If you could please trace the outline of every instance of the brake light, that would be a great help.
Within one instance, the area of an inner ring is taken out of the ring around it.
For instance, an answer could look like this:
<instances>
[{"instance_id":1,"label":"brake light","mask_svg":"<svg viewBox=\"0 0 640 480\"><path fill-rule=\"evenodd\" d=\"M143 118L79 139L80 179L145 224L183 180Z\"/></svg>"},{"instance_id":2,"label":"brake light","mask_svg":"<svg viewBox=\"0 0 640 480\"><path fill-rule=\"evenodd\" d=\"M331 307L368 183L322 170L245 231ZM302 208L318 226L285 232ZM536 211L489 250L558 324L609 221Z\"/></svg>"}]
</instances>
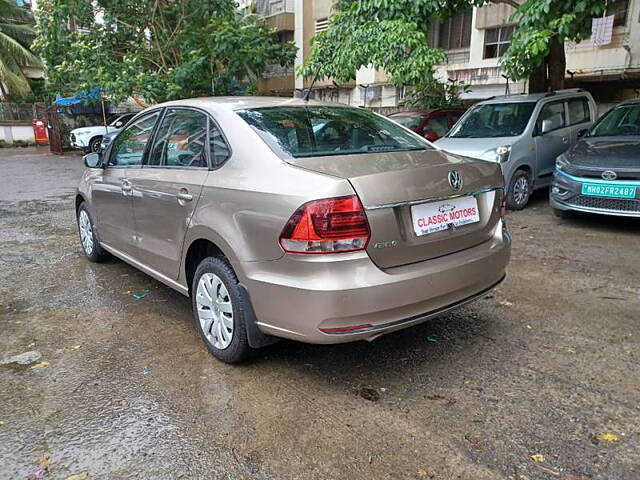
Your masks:
<instances>
[{"instance_id":1,"label":"brake light","mask_svg":"<svg viewBox=\"0 0 640 480\"><path fill-rule=\"evenodd\" d=\"M317 200L306 203L296 210L285 226L280 236L279 243L287 253L306 253L317 254L347 252L356 251L365 249L370 238L370 230L364 209L357 196L348 196L329 199Z\"/></svg>"}]
</instances>

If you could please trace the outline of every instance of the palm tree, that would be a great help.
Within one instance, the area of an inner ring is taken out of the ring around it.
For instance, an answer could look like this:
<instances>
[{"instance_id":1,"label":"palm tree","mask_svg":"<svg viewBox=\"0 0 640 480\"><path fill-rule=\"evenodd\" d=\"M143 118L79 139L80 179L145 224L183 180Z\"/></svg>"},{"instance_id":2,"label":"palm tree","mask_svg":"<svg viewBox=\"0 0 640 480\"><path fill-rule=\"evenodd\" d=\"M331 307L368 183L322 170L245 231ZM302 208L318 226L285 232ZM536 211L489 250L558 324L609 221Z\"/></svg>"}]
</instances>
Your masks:
<instances>
[{"instance_id":1,"label":"palm tree","mask_svg":"<svg viewBox=\"0 0 640 480\"><path fill-rule=\"evenodd\" d=\"M35 34L33 17L30 12L17 6L15 0L0 0L0 91L5 99L11 95L22 96L28 93L31 89L22 68L27 66L36 67L41 66L41 60L30 51L30 46Z\"/></svg>"}]
</instances>

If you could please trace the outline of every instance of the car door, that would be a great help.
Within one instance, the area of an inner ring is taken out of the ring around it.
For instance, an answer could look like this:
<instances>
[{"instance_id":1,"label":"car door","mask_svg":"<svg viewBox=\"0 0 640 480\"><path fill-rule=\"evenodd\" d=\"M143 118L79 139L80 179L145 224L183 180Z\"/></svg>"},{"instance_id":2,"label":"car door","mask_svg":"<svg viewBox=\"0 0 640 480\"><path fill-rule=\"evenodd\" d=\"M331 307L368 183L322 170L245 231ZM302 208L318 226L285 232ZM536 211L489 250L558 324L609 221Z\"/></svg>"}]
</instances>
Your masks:
<instances>
[{"instance_id":1,"label":"car door","mask_svg":"<svg viewBox=\"0 0 640 480\"><path fill-rule=\"evenodd\" d=\"M146 266L169 278L174 279L178 276L184 237L197 203L209 170L208 137L208 115L196 109L174 107L166 109L157 131L154 142L143 168L135 172L135 176L130 179L133 192L133 209L137 227L137 247L140 261Z\"/></svg>"},{"instance_id":2,"label":"car door","mask_svg":"<svg viewBox=\"0 0 640 480\"><path fill-rule=\"evenodd\" d=\"M577 142L579 132L590 127L593 122L593 115L587 97L575 97L577 98L572 98L567 101L567 107L568 121L570 129L570 140L572 146Z\"/></svg>"},{"instance_id":3,"label":"car door","mask_svg":"<svg viewBox=\"0 0 640 480\"><path fill-rule=\"evenodd\" d=\"M132 206L132 191L129 178L132 172L140 169L154 128L159 117L159 111L155 111L141 117L117 136L111 147L106 153L105 164L102 175L92 186L92 206L95 211L95 220L97 224L97 231L101 242L112 248L135 257L135 235L136 229Z\"/></svg>"},{"instance_id":4,"label":"car door","mask_svg":"<svg viewBox=\"0 0 640 480\"><path fill-rule=\"evenodd\" d=\"M570 146L571 131L567 125L565 107L565 100L558 100L549 102L543 105L537 118L535 130L536 168L535 177L536 175L538 185L549 182L555 168L555 161L558 156L566 151ZM542 125L545 120L550 121L552 128L550 131L543 133Z\"/></svg>"}]
</instances>

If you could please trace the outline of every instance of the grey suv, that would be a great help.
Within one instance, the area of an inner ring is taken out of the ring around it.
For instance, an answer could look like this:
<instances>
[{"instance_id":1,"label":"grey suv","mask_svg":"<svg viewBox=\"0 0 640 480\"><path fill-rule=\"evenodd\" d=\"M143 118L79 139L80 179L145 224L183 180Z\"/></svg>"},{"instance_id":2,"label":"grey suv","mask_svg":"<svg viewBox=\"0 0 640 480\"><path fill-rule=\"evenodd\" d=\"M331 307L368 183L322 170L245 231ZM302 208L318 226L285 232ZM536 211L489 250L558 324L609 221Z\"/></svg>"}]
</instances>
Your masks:
<instances>
[{"instance_id":1,"label":"grey suv","mask_svg":"<svg viewBox=\"0 0 640 480\"><path fill-rule=\"evenodd\" d=\"M447 135L436 142L436 146L452 153L499 163L502 167L507 193L507 206L512 209L521 209L525 207L533 190L549 186L552 181L556 158L577 142L579 132L591 126L596 116L596 107L592 97L589 93L580 89L572 89L540 94L501 96L492 98L477 104L464 115Z\"/></svg>"},{"instance_id":2,"label":"grey suv","mask_svg":"<svg viewBox=\"0 0 640 480\"><path fill-rule=\"evenodd\" d=\"M497 285L503 279L510 254L510 240L502 221L502 178L498 165L442 153L418 135L379 115L357 108L287 99L237 97L187 100L159 105L140 113L111 143L103 156L96 153L85 156L86 169L75 200L80 235L85 254L92 261L102 260L109 252L191 298L196 326L212 354L225 361L234 362L278 337L316 343L334 343L373 339L389 332L412 326L475 298Z\"/></svg>"}]
</instances>

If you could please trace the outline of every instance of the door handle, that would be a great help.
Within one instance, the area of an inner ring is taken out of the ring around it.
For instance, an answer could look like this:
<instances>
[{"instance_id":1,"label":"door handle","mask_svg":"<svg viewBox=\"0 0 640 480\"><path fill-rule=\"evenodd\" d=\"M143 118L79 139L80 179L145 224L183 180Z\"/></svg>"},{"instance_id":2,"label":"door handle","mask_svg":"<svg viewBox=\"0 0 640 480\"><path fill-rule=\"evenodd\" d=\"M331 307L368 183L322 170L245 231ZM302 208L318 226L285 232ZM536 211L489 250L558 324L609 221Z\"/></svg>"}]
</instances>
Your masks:
<instances>
[{"instance_id":1,"label":"door handle","mask_svg":"<svg viewBox=\"0 0 640 480\"><path fill-rule=\"evenodd\" d=\"M568 144L568 137L564 136L566 137L562 137L562 142L566 144L567 142Z\"/></svg>"},{"instance_id":2,"label":"door handle","mask_svg":"<svg viewBox=\"0 0 640 480\"><path fill-rule=\"evenodd\" d=\"M181 201L188 202L192 201L193 197L193 195L189 194L187 190L185 189L181 189L179 193L177 195L178 200Z\"/></svg>"}]
</instances>

